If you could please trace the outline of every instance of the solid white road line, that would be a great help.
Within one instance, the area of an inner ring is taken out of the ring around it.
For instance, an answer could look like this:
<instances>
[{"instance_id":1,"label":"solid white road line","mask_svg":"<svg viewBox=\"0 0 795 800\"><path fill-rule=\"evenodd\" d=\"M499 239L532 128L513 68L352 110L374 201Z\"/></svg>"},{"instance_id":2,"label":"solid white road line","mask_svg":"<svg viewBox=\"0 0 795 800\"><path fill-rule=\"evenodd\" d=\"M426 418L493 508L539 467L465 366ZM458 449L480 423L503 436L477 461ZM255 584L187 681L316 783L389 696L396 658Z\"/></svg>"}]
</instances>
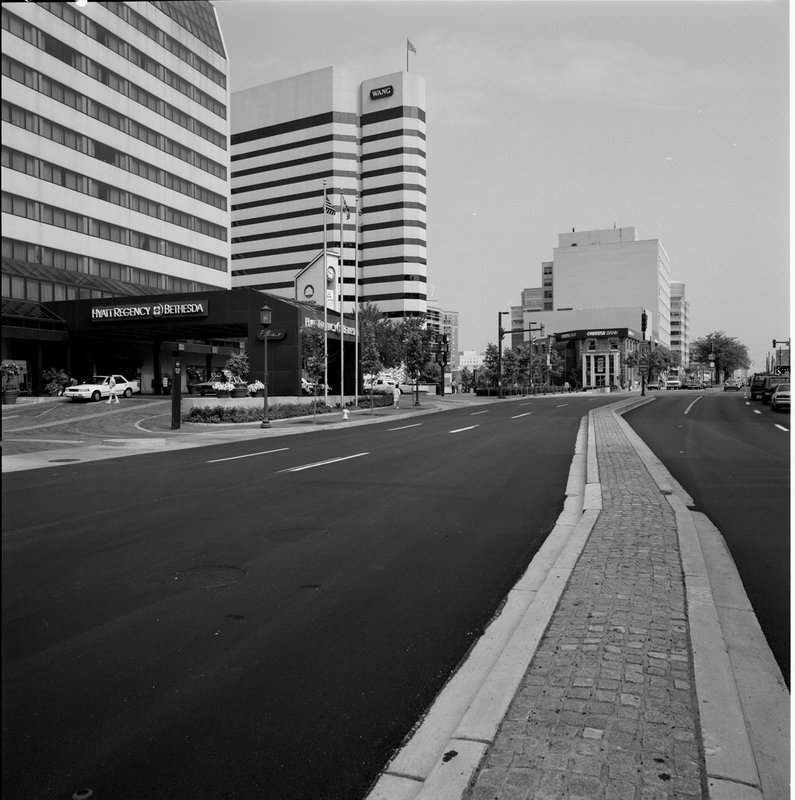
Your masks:
<instances>
[{"instance_id":1,"label":"solid white road line","mask_svg":"<svg viewBox=\"0 0 795 800\"><path fill-rule=\"evenodd\" d=\"M519 414L511 417L511 419L516 419L527 416L533 413L534 412L524 412L526 413Z\"/></svg>"},{"instance_id":2,"label":"solid white road line","mask_svg":"<svg viewBox=\"0 0 795 800\"><path fill-rule=\"evenodd\" d=\"M410 428L417 427L422 425L422 423L415 423L413 424L407 425L399 427L388 429L388 431L395 431L402 430Z\"/></svg>"},{"instance_id":3,"label":"solid white road line","mask_svg":"<svg viewBox=\"0 0 795 800\"><path fill-rule=\"evenodd\" d=\"M216 463L263 455L284 451L290 449L288 448L273 449L275 450L264 451L236 456L212 460L205 462L208 463Z\"/></svg>"},{"instance_id":4,"label":"solid white road line","mask_svg":"<svg viewBox=\"0 0 795 800\"><path fill-rule=\"evenodd\" d=\"M451 434L471 430L479 426L477 425L472 425L474 426L463 427L465 428L455 429L448 432L451 433Z\"/></svg>"},{"instance_id":5,"label":"solid white road line","mask_svg":"<svg viewBox=\"0 0 795 800\"><path fill-rule=\"evenodd\" d=\"M687 408L683 413L685 415L689 414L689 413L692 408L703 396L699 396L690 403Z\"/></svg>"},{"instance_id":6,"label":"solid white road line","mask_svg":"<svg viewBox=\"0 0 795 800\"><path fill-rule=\"evenodd\" d=\"M363 452L358 454L330 459L324 461L312 463L291 468L278 471L281 472L297 472L321 466L340 462L356 458L367 455L369 455L369 452Z\"/></svg>"}]
</instances>

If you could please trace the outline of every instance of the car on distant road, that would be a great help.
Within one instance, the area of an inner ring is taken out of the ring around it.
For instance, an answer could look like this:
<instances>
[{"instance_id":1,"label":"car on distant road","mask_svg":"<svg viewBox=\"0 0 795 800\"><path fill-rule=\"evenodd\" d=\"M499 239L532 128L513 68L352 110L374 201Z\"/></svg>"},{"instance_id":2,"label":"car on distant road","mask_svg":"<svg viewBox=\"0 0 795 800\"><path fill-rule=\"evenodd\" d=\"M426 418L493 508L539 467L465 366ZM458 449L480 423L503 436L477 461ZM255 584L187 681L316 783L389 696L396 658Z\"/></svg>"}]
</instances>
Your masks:
<instances>
[{"instance_id":1,"label":"car on distant road","mask_svg":"<svg viewBox=\"0 0 795 800\"><path fill-rule=\"evenodd\" d=\"M690 390L702 390L706 388L703 381L697 380L688 380L683 387L684 388Z\"/></svg>"},{"instance_id":2,"label":"car on distant road","mask_svg":"<svg viewBox=\"0 0 795 800\"><path fill-rule=\"evenodd\" d=\"M95 375L79 384L68 387L63 391L63 396L69 398L74 401L83 400L99 401L110 397L109 375ZM114 374L116 395L128 398L133 395L141 392L138 380L129 381L122 375Z\"/></svg>"},{"instance_id":3,"label":"car on distant road","mask_svg":"<svg viewBox=\"0 0 795 800\"><path fill-rule=\"evenodd\" d=\"M675 378L666 380L665 386L666 390L678 390L682 388L681 380Z\"/></svg>"},{"instance_id":4,"label":"car on distant road","mask_svg":"<svg viewBox=\"0 0 795 800\"><path fill-rule=\"evenodd\" d=\"M767 376L761 393L761 401L766 404L771 402L771 399L776 387L782 384L789 384L790 380L789 376Z\"/></svg>"},{"instance_id":5,"label":"car on distant road","mask_svg":"<svg viewBox=\"0 0 795 800\"><path fill-rule=\"evenodd\" d=\"M741 387L740 383L734 380L729 380L724 383L723 391L740 391Z\"/></svg>"},{"instance_id":6,"label":"car on distant road","mask_svg":"<svg viewBox=\"0 0 795 800\"><path fill-rule=\"evenodd\" d=\"M658 390L661 388L659 382L655 381L651 381L646 384L646 389L649 390Z\"/></svg>"},{"instance_id":7,"label":"car on distant road","mask_svg":"<svg viewBox=\"0 0 795 800\"><path fill-rule=\"evenodd\" d=\"M790 410L790 383L783 383L776 386L771 396L770 403L772 411Z\"/></svg>"}]
</instances>

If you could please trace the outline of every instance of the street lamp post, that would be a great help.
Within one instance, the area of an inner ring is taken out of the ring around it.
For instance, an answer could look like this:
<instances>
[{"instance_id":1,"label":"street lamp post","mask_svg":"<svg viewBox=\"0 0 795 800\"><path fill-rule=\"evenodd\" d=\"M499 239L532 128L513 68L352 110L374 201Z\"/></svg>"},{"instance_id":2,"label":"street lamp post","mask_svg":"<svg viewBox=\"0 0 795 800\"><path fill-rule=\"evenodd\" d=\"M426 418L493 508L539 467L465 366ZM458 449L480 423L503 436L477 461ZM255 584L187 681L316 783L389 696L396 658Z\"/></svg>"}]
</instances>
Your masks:
<instances>
[{"instance_id":1,"label":"street lamp post","mask_svg":"<svg viewBox=\"0 0 795 800\"><path fill-rule=\"evenodd\" d=\"M267 333L272 321L272 312L267 304L260 308L260 324L262 328L261 335L263 340L264 362L264 373L263 377L264 391L263 420L261 424L261 428L269 428L269 422L268 395L269 391L268 380L268 359L267 352L268 344Z\"/></svg>"},{"instance_id":2,"label":"street lamp post","mask_svg":"<svg viewBox=\"0 0 795 800\"><path fill-rule=\"evenodd\" d=\"M503 328L501 319L503 315L509 314L511 312L498 312L498 359L497 364L498 398L503 399L502 368L502 342L505 332Z\"/></svg>"}]
</instances>

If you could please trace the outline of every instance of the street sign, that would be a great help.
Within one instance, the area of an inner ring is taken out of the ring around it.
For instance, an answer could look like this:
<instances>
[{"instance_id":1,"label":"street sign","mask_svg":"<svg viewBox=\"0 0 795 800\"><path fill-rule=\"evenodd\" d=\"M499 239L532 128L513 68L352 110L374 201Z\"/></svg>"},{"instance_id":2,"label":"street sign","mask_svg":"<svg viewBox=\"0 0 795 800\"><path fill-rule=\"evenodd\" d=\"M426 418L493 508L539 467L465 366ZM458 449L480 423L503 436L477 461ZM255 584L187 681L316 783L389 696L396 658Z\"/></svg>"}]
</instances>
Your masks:
<instances>
[{"instance_id":1,"label":"street sign","mask_svg":"<svg viewBox=\"0 0 795 800\"><path fill-rule=\"evenodd\" d=\"M642 368L649 368L649 355L642 354L639 358L639 366Z\"/></svg>"},{"instance_id":2,"label":"street sign","mask_svg":"<svg viewBox=\"0 0 795 800\"><path fill-rule=\"evenodd\" d=\"M646 342L641 342L639 345L639 353L642 355L648 355L650 352L650 343Z\"/></svg>"}]
</instances>

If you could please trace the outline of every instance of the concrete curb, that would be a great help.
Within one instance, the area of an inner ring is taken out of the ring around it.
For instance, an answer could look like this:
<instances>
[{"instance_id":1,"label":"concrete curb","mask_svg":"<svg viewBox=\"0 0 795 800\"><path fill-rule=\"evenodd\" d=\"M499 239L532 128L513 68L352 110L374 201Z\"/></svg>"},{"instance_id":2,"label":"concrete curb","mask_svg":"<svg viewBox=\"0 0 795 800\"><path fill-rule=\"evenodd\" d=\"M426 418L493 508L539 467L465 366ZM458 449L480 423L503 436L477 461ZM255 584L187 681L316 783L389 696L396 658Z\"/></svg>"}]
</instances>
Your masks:
<instances>
[{"instance_id":1,"label":"concrete curb","mask_svg":"<svg viewBox=\"0 0 795 800\"><path fill-rule=\"evenodd\" d=\"M616 420L674 511L684 576L701 736L703 741L709 796L712 800L782 800L789 797L789 693L756 618L723 537L704 515L692 511L693 500L673 478L621 415L639 404L631 401L613 409Z\"/></svg>"},{"instance_id":2,"label":"concrete curb","mask_svg":"<svg viewBox=\"0 0 795 800\"><path fill-rule=\"evenodd\" d=\"M494 738L549 623L575 564L600 513L601 495L595 463L590 457L593 442L592 427L582 418L566 490L567 498L556 525L521 578L510 592L503 607L443 689L415 731L387 766L367 796L369 800L460 800Z\"/></svg>"}]
</instances>

